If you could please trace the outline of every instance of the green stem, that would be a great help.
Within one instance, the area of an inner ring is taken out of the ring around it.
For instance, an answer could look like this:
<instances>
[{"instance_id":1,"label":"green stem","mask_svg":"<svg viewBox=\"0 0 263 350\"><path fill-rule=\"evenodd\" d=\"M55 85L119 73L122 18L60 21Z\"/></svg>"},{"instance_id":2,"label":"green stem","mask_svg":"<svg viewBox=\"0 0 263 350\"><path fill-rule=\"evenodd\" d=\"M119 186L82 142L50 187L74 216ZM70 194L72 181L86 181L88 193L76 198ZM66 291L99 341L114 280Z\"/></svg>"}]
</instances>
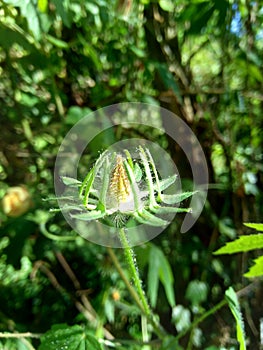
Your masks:
<instances>
[{"instance_id":1,"label":"green stem","mask_svg":"<svg viewBox=\"0 0 263 350\"><path fill-rule=\"evenodd\" d=\"M144 291L143 292L141 281L137 269L135 256L133 251L129 244L129 242L125 233L125 228L121 228L119 234L120 239L123 249L124 249L124 253L130 269L131 276L133 280L135 288L136 289L141 301L143 307L143 311L146 316L147 316L151 315L151 311L147 301L146 298Z\"/></svg>"},{"instance_id":2,"label":"green stem","mask_svg":"<svg viewBox=\"0 0 263 350\"><path fill-rule=\"evenodd\" d=\"M108 247L107 249L110 256L117 270L125 284L131 295L142 312L144 312L144 309L140 299L136 291L132 286L126 276L119 262L117 257L112 249L113 248Z\"/></svg>"},{"instance_id":3,"label":"green stem","mask_svg":"<svg viewBox=\"0 0 263 350\"><path fill-rule=\"evenodd\" d=\"M15 332L14 333L8 332L0 332L0 338L18 338L16 339L23 338L39 338L44 334L40 334L28 332L21 333Z\"/></svg>"},{"instance_id":4,"label":"green stem","mask_svg":"<svg viewBox=\"0 0 263 350\"><path fill-rule=\"evenodd\" d=\"M124 250L124 253L130 269L130 273L135 287L135 289L132 287L129 281L126 277L116 257L115 265L117 268L120 274L132 296L136 302L140 309L142 311L153 328L155 333L158 335L159 339L163 339L167 334L158 321L154 316L150 308L145 295L139 275L137 267L135 255L132 248L131 248L125 232L125 228L121 228L119 232L120 241ZM111 256L115 256L112 250L108 250L111 252Z\"/></svg>"},{"instance_id":5,"label":"green stem","mask_svg":"<svg viewBox=\"0 0 263 350\"><path fill-rule=\"evenodd\" d=\"M198 326L198 324L202 322L208 317L213 314L227 304L227 301L224 299L209 310L196 319L188 328L178 334L175 338L177 340L178 340L183 337L190 331Z\"/></svg>"},{"instance_id":6,"label":"green stem","mask_svg":"<svg viewBox=\"0 0 263 350\"><path fill-rule=\"evenodd\" d=\"M76 240L76 236L61 236L55 235L49 232L48 231L46 228L45 223L40 223L39 227L42 234L49 239L57 241L69 241Z\"/></svg>"}]
</instances>

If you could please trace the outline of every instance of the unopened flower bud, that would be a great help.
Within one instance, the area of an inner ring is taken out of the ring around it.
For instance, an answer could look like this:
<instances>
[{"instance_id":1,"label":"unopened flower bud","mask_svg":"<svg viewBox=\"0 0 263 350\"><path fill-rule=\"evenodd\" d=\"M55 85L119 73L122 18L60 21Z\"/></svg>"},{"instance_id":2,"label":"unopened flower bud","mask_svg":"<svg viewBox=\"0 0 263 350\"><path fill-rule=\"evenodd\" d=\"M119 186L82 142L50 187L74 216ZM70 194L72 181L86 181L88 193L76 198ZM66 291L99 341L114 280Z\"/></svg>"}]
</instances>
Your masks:
<instances>
[{"instance_id":1,"label":"unopened flower bud","mask_svg":"<svg viewBox=\"0 0 263 350\"><path fill-rule=\"evenodd\" d=\"M25 186L17 186L13 187L10 187L5 195L2 200L2 204L3 210L6 215L10 217L18 217L28 211L31 206L32 203L30 194Z\"/></svg>"}]
</instances>

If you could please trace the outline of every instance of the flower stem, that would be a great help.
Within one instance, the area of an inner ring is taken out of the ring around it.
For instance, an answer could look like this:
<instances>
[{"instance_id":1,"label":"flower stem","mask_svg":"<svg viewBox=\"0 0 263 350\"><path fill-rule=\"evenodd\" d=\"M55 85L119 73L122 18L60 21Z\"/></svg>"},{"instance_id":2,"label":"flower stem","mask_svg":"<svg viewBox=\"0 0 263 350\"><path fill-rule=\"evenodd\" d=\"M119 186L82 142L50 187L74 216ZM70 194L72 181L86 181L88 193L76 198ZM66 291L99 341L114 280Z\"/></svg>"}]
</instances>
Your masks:
<instances>
[{"instance_id":1,"label":"flower stem","mask_svg":"<svg viewBox=\"0 0 263 350\"><path fill-rule=\"evenodd\" d=\"M158 321L154 316L152 311L149 305L144 291L142 287L142 283L139 276L135 255L132 248L131 248L127 237L125 232L125 228L121 228L119 232L119 236L130 271L131 277L133 281L135 290L131 285L129 281L127 280L126 275L123 279L123 272L121 268L120 274L129 290L133 292L131 294L139 307L153 327L154 331L161 340L166 336L166 333Z\"/></svg>"},{"instance_id":2,"label":"flower stem","mask_svg":"<svg viewBox=\"0 0 263 350\"><path fill-rule=\"evenodd\" d=\"M108 252L117 270L125 284L131 295L142 312L144 312L144 308L138 295L136 291L130 283L123 270L119 262L117 257L112 249L113 248L108 247Z\"/></svg>"},{"instance_id":3,"label":"flower stem","mask_svg":"<svg viewBox=\"0 0 263 350\"><path fill-rule=\"evenodd\" d=\"M134 285L139 296L143 307L144 315L148 316L152 313L149 306L144 292L142 286L137 267L136 262L135 256L133 251L129 244L124 228L121 228L119 234L120 240L123 247L125 256L129 267L132 279L133 279Z\"/></svg>"}]
</instances>

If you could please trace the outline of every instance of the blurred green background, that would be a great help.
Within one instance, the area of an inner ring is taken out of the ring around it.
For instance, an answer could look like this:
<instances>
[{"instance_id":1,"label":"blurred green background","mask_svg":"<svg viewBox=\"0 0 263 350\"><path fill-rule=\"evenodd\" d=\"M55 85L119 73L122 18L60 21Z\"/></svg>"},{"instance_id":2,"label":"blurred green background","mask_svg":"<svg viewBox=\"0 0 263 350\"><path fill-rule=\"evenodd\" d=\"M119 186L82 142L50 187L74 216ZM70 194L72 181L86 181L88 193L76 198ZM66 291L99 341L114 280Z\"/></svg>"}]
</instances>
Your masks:
<instances>
[{"instance_id":1,"label":"blurred green background","mask_svg":"<svg viewBox=\"0 0 263 350\"><path fill-rule=\"evenodd\" d=\"M117 338L136 339L140 337L140 316L112 263L106 248L85 241L70 228L60 213L49 213L51 203L42 200L54 196L53 174L55 158L61 142L69 129L79 120L90 112L114 103L134 101L160 105L173 112L189 125L202 145L208 163L210 188L204 211L195 226L185 234L180 234L181 218L177 218L162 234L149 244L135 248L139 266L147 294L154 303L149 276L152 248L164 254L172 272L172 281L177 307L171 307L165 292L165 281L159 271L160 283L154 308L166 330L175 336L203 311L207 310L222 299L226 288L233 286L237 291L251 282L242 276L260 252L223 256L213 256L213 252L226 242L251 231L243 226L244 222L262 222L263 195L262 155L263 67L263 1L209 0L162 0L0 0L0 197L4 198L0 218L0 331L45 332L54 324L65 323L72 325L88 322L83 312L75 306L83 294L88 296L102 323ZM187 348L189 335L181 339L182 348L219 349L236 349L234 320L226 308L206 320L192 335L191 346ZM262 284L253 288L240 300L250 349L258 349L263 295ZM144 127L140 133L118 126L105 138L92 143L86 156L87 171L100 150L116 138L143 137L155 142L151 131ZM191 182L192 176L184 154L171 139L167 138L162 143L174 160L187 188ZM2 340L0 349L27 349L26 345L12 340ZM74 272L80 284L75 285L67 273L67 264ZM76 238L72 240L51 240L47 234ZM125 268L125 263L121 251L116 251ZM127 349L141 349L133 345L125 345ZM32 340L37 348L39 340Z\"/></svg>"}]
</instances>

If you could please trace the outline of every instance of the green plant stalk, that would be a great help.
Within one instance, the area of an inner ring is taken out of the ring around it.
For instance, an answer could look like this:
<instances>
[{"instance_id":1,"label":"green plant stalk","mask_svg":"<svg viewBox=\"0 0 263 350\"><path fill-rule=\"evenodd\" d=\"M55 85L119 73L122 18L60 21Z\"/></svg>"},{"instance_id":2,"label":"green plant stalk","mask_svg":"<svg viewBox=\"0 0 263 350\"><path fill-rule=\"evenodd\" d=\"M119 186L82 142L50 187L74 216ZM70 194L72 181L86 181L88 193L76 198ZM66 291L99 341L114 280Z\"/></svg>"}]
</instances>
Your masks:
<instances>
[{"instance_id":1,"label":"green plant stalk","mask_svg":"<svg viewBox=\"0 0 263 350\"><path fill-rule=\"evenodd\" d=\"M147 318L147 319L151 324L155 332L161 340L166 336L166 333L159 323L159 322L154 319L154 316L147 301L144 290L143 290L137 267L135 255L132 248L131 248L125 232L125 228L121 228L119 232L120 241L124 250L124 253L130 269L131 277L133 279L134 285L136 290L134 290L128 281L127 287L131 290L131 287L134 292L132 294L136 301L138 305ZM134 293L135 291L136 297L135 297ZM139 299L139 304L138 302Z\"/></svg>"},{"instance_id":2,"label":"green plant stalk","mask_svg":"<svg viewBox=\"0 0 263 350\"><path fill-rule=\"evenodd\" d=\"M112 249L113 248L108 247L107 249L110 256L117 270L125 284L131 295L142 312L144 312L144 309L140 299L136 291L132 286L126 276L119 262L117 257Z\"/></svg>"},{"instance_id":3,"label":"green plant stalk","mask_svg":"<svg viewBox=\"0 0 263 350\"><path fill-rule=\"evenodd\" d=\"M0 338L18 338L16 339L23 338L39 338L44 334L27 332L21 333L15 332L13 333L9 332L0 332Z\"/></svg>"},{"instance_id":4,"label":"green plant stalk","mask_svg":"<svg viewBox=\"0 0 263 350\"><path fill-rule=\"evenodd\" d=\"M55 235L49 232L48 231L46 228L45 223L40 223L39 227L42 234L49 239L57 241L71 241L76 240L76 236L61 236Z\"/></svg>"},{"instance_id":5,"label":"green plant stalk","mask_svg":"<svg viewBox=\"0 0 263 350\"><path fill-rule=\"evenodd\" d=\"M208 317L213 314L224 306L227 305L227 300L224 299L209 310L196 319L189 327L178 334L175 338L175 340L178 340L183 337L190 331L198 326L198 324L202 322Z\"/></svg>"},{"instance_id":6,"label":"green plant stalk","mask_svg":"<svg viewBox=\"0 0 263 350\"><path fill-rule=\"evenodd\" d=\"M136 264L135 256L133 251L129 244L129 242L125 233L125 228L121 228L119 234L120 239L123 249L124 247L124 252L130 271L132 279L133 279L134 285L139 296L143 307L143 311L146 316L147 316L151 315L151 311L147 301L146 298L145 294L142 288L142 284L139 276Z\"/></svg>"},{"instance_id":7,"label":"green plant stalk","mask_svg":"<svg viewBox=\"0 0 263 350\"><path fill-rule=\"evenodd\" d=\"M139 286L140 292L133 287L128 279L121 266L117 257L112 248L108 247L107 249L110 256L117 270L134 300L139 308L146 317L148 321L152 326L156 335L161 339L162 339L167 335L165 331L159 323L154 317L146 299L144 292L142 288L136 265L135 258L133 251L129 245L124 229L122 229L120 233L123 239L122 243L124 248L126 257L129 262L132 278L137 281L136 286L134 282L135 287ZM144 301L143 305L141 298L141 294Z\"/></svg>"}]
</instances>

